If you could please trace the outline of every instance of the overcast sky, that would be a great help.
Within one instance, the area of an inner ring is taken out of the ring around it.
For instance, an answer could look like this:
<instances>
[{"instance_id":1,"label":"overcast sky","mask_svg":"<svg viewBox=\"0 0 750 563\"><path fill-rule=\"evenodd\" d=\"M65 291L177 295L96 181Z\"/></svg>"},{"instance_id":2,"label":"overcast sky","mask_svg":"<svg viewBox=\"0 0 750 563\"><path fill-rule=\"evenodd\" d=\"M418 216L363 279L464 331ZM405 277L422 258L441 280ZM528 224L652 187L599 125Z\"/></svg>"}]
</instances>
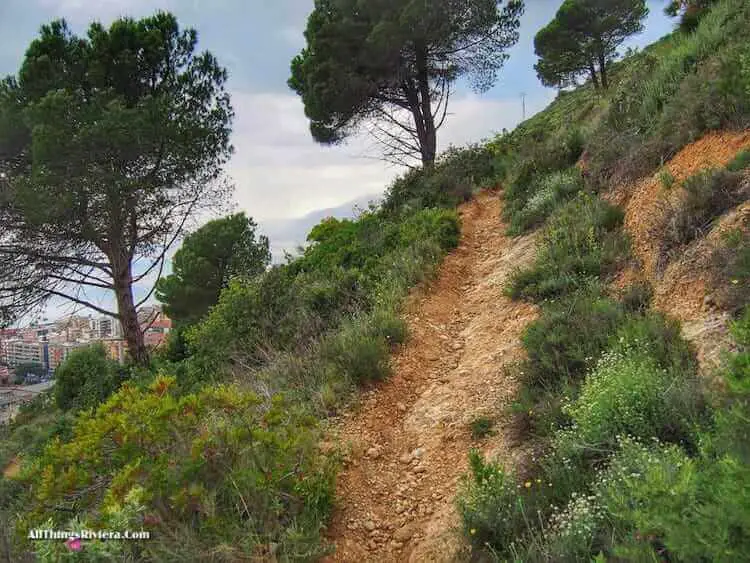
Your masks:
<instances>
[{"instance_id":1,"label":"overcast sky","mask_svg":"<svg viewBox=\"0 0 750 563\"><path fill-rule=\"evenodd\" d=\"M107 24L120 15L142 17L160 9L174 12L181 24L198 30L199 49L212 51L229 71L229 86L236 115L232 140L236 150L227 171L236 184L235 199L238 206L262 224L298 218L314 211L381 194L391 179L401 171L372 158L378 155L368 138L358 138L341 147L321 147L312 141L300 99L286 87L290 61L304 45L303 31L314 0L0 0L0 75L16 74L28 44L34 39L41 24L64 16L76 34L83 34L92 19ZM533 35L553 17L562 0L527 0L520 41L513 49L495 87L480 97L460 87L449 105L449 118L438 136L439 148L480 141L505 128L511 129L522 119L521 93L526 93L527 116L545 107L554 97L555 91L541 87L534 73ZM644 46L665 35L673 25L662 12L665 1L649 1L651 11L644 33L630 40L627 45Z\"/></svg>"}]
</instances>

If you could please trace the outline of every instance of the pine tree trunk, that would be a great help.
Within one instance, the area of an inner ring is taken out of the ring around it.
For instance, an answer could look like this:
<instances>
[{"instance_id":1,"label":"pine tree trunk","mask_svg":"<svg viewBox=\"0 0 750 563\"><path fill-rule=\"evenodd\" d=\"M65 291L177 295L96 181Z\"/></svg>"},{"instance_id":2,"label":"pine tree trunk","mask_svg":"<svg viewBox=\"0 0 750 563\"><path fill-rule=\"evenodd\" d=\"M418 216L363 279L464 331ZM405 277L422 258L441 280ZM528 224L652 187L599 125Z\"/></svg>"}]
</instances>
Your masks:
<instances>
[{"instance_id":1,"label":"pine tree trunk","mask_svg":"<svg viewBox=\"0 0 750 563\"><path fill-rule=\"evenodd\" d=\"M423 131L420 135L420 143L422 163L425 168L429 167L433 165L436 157L437 147L435 122L432 112L432 108L428 70L427 65L427 52L426 48L416 48L417 77L420 105L419 110L421 117L423 127Z\"/></svg>"},{"instance_id":2,"label":"pine tree trunk","mask_svg":"<svg viewBox=\"0 0 750 563\"><path fill-rule=\"evenodd\" d=\"M606 59L603 51L600 51L599 56L599 70L601 78L601 84L603 89L607 90L609 86L608 81L606 66Z\"/></svg>"},{"instance_id":3,"label":"pine tree trunk","mask_svg":"<svg viewBox=\"0 0 750 563\"><path fill-rule=\"evenodd\" d=\"M595 89L598 90L600 86L595 68L594 63L591 59L589 62L589 70L592 82L593 82L594 86Z\"/></svg>"},{"instance_id":4,"label":"pine tree trunk","mask_svg":"<svg viewBox=\"0 0 750 563\"><path fill-rule=\"evenodd\" d=\"M114 282L118 311L123 332L127 345L129 358L138 366L147 366L149 362L149 356L137 316L137 312L132 291L132 273L129 259L126 264L117 269Z\"/></svg>"}]
</instances>

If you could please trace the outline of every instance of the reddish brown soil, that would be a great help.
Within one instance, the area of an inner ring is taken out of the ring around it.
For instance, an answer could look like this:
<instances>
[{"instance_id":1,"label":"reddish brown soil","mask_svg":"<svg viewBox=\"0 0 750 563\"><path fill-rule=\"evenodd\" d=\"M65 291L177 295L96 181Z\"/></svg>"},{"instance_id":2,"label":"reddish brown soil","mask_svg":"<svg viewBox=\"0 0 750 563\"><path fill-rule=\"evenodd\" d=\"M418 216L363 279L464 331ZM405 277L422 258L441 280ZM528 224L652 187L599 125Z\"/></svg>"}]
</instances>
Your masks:
<instances>
[{"instance_id":1,"label":"reddish brown soil","mask_svg":"<svg viewBox=\"0 0 750 563\"><path fill-rule=\"evenodd\" d=\"M649 279L654 288L654 307L682 321L684 336L695 343L699 361L704 371L711 371L720 359L720 351L726 344L728 314L713 307L710 300L711 286L710 255L721 239L721 233L729 228L747 224L750 205L747 201L723 216L708 235L695 241L671 258L665 257L660 251L664 233L664 217L672 205L678 204L682 193L680 185L688 177L705 168L725 166L739 151L750 146L750 132L710 133L681 151L663 167L675 177L675 183L671 189L664 188L658 173L643 179L632 186L620 186L606 197L625 207L625 227L632 240L633 252L641 267L631 267L622 273L616 283L620 287L639 278Z\"/></svg>"}]
</instances>

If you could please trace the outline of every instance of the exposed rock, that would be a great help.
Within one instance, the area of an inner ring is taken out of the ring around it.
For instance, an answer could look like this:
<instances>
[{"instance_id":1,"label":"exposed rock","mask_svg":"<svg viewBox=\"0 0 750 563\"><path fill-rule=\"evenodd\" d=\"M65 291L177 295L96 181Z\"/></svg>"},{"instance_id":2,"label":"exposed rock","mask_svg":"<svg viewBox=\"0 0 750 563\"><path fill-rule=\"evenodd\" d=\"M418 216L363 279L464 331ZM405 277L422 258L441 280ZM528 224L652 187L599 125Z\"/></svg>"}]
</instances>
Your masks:
<instances>
[{"instance_id":1,"label":"exposed rock","mask_svg":"<svg viewBox=\"0 0 750 563\"><path fill-rule=\"evenodd\" d=\"M393 535L393 539L397 542L405 543L411 539L414 533L413 527L410 525L405 525L405 526L396 531Z\"/></svg>"},{"instance_id":2,"label":"exposed rock","mask_svg":"<svg viewBox=\"0 0 750 563\"><path fill-rule=\"evenodd\" d=\"M374 522L370 520L369 520L364 523L364 528L369 532L371 532L375 530L377 526L376 526Z\"/></svg>"},{"instance_id":3,"label":"exposed rock","mask_svg":"<svg viewBox=\"0 0 750 563\"><path fill-rule=\"evenodd\" d=\"M412 460L412 455L408 453L404 453L399 459L401 463L406 464L410 463Z\"/></svg>"}]
</instances>

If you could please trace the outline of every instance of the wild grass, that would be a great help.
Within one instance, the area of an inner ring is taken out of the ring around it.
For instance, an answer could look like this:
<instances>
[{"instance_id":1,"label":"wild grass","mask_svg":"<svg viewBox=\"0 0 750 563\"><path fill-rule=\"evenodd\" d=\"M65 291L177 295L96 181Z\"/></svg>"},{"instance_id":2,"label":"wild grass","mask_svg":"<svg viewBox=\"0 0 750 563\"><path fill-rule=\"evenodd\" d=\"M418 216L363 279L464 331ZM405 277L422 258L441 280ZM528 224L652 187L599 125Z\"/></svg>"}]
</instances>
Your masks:
<instances>
[{"instance_id":1,"label":"wild grass","mask_svg":"<svg viewBox=\"0 0 750 563\"><path fill-rule=\"evenodd\" d=\"M593 278L610 274L628 253L628 241L619 227L623 217L621 211L600 199L584 193L560 208L550 220L542 232L534 265L529 269L515 272L506 287L506 293L509 297L535 301L558 297L584 286Z\"/></svg>"},{"instance_id":2,"label":"wild grass","mask_svg":"<svg viewBox=\"0 0 750 563\"><path fill-rule=\"evenodd\" d=\"M592 179L600 186L613 182L628 181L647 174L685 145L709 130L728 127L745 128L750 117L747 90L750 78L746 46L741 39L750 29L750 7L742 0L720 0L702 20L694 33L675 33L668 49L656 54L649 53L634 59L629 79L622 82L613 95L606 115L591 134L587 147L590 158Z\"/></svg>"}]
</instances>

